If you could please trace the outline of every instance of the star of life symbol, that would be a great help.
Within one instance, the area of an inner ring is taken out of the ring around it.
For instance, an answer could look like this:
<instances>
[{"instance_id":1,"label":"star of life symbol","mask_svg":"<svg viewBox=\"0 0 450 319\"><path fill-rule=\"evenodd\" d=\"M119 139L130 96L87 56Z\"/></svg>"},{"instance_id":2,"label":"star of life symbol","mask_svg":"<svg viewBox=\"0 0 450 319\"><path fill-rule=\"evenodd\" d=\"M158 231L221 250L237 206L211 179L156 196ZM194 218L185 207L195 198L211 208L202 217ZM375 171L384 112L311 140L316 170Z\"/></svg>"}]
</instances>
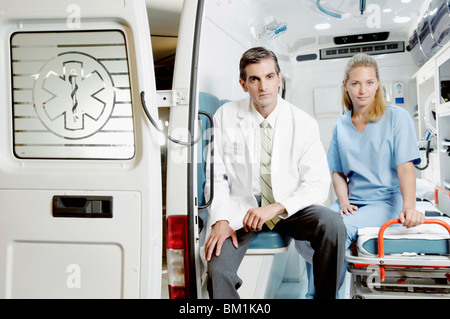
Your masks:
<instances>
[{"instance_id":1,"label":"star of life symbol","mask_svg":"<svg viewBox=\"0 0 450 319\"><path fill-rule=\"evenodd\" d=\"M36 112L44 126L57 135L69 139L81 139L92 135L99 131L108 121L112 113L115 101L114 84L108 71L101 62L89 55L81 52L67 52L59 55L45 64L36 78L33 90L34 106Z\"/></svg>"}]
</instances>

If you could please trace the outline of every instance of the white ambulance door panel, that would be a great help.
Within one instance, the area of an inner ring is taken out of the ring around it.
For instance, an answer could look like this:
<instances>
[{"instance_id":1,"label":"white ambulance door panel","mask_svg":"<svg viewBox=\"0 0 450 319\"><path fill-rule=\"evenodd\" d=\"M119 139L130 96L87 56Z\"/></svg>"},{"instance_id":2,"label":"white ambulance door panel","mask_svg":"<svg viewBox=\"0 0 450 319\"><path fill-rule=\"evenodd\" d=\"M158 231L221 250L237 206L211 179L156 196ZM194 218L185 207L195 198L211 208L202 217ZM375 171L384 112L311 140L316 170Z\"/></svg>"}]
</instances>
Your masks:
<instances>
[{"instance_id":1,"label":"white ambulance door panel","mask_svg":"<svg viewBox=\"0 0 450 319\"><path fill-rule=\"evenodd\" d=\"M146 91L149 101L147 105L151 113L157 114L156 93L148 19L144 0L113 1L107 6L104 1L79 0L75 5L82 13L79 25L75 27L68 22L73 13L69 3L58 0L46 0L44 4L29 0L22 0L19 6L14 0L5 0L0 3L0 62L4 71L0 75L0 238L0 298L159 298L161 291L162 226L161 179L159 137L145 117L139 96L140 91Z\"/></svg>"},{"instance_id":2,"label":"white ambulance door panel","mask_svg":"<svg viewBox=\"0 0 450 319\"><path fill-rule=\"evenodd\" d=\"M140 222L141 196L136 192L95 192L91 194L103 199L107 193L113 201L109 209L113 216L103 218L90 211L93 217L54 217L46 208L52 201L54 194L59 194L58 190L26 192L28 197L26 201L22 198L25 190L0 192L0 227L2 234L1 250L7 250L6 258L0 268L6 268L5 298L119 298L136 296L139 288L140 246ZM16 203L12 212L8 205L12 202ZM77 207L66 207L69 212ZM82 193L71 192L83 198Z\"/></svg>"}]
</instances>

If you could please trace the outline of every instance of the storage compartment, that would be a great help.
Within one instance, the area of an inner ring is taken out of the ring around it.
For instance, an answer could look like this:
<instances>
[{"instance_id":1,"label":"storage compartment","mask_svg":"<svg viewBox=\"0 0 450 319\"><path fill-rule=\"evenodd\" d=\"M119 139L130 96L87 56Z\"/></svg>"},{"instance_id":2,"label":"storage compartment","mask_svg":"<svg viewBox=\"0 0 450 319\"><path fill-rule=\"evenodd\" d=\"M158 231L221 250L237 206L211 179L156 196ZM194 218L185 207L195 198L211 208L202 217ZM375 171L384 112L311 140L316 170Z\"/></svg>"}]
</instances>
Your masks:
<instances>
[{"instance_id":1,"label":"storage compartment","mask_svg":"<svg viewBox=\"0 0 450 319\"><path fill-rule=\"evenodd\" d=\"M430 20L430 11L420 20L417 30L418 40L423 53L427 58L433 57L436 53L441 47L441 46L437 44L431 31Z\"/></svg>"},{"instance_id":2,"label":"storage compartment","mask_svg":"<svg viewBox=\"0 0 450 319\"><path fill-rule=\"evenodd\" d=\"M433 0L422 18L419 22L417 27L411 35L407 49L411 52L414 62L420 68L426 61L430 59L448 42L450 27L450 4L449 0Z\"/></svg>"},{"instance_id":3,"label":"storage compartment","mask_svg":"<svg viewBox=\"0 0 450 319\"><path fill-rule=\"evenodd\" d=\"M428 62L428 57L424 55L424 54L421 48L418 37L417 30L414 30L409 40L409 45L407 46L407 50L411 52L414 63L419 67L420 67L426 63L427 60Z\"/></svg>"},{"instance_id":4,"label":"storage compartment","mask_svg":"<svg viewBox=\"0 0 450 319\"><path fill-rule=\"evenodd\" d=\"M450 24L450 2L447 0L432 0L430 5L429 12L432 12L433 14L430 19L431 31L436 41L436 43L442 46L447 42L449 38Z\"/></svg>"}]
</instances>

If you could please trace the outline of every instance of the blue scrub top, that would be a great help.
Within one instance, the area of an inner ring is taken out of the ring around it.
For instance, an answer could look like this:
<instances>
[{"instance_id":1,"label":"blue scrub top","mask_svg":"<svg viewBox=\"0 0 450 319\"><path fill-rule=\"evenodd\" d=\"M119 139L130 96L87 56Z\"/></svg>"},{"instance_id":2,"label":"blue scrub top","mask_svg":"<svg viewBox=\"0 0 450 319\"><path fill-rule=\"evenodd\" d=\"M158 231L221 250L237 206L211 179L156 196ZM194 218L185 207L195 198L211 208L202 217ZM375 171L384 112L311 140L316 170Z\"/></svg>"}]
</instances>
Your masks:
<instances>
[{"instance_id":1,"label":"blue scrub top","mask_svg":"<svg viewBox=\"0 0 450 319\"><path fill-rule=\"evenodd\" d=\"M354 126L351 120L351 111L347 112L338 119L334 126L332 139L327 156L330 170L336 172L343 172L348 179L349 199L352 204L367 204L379 201L389 201L396 209L401 209L402 201L396 168L400 164L410 161L416 166L421 162L413 121L409 113L401 107L389 106L380 121L368 123L363 133L359 132Z\"/></svg>"}]
</instances>

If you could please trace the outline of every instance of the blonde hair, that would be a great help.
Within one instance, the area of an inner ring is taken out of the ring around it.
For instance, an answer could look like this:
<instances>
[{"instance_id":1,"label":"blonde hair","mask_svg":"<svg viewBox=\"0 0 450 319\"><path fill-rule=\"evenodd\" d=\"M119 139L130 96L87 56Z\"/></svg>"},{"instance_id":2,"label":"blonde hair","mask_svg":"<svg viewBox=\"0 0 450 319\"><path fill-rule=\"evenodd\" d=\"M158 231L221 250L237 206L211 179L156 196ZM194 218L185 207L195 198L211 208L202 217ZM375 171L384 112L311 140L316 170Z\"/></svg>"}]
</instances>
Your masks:
<instances>
[{"instance_id":1,"label":"blonde hair","mask_svg":"<svg viewBox=\"0 0 450 319\"><path fill-rule=\"evenodd\" d=\"M379 75L379 70L377 62L374 58L368 55L364 54L357 54L349 60L345 69L344 79L344 83L348 82L350 73L354 68L361 67L373 67L375 71L379 86L376 92L374 101L371 108L368 113L368 121L372 121L376 122L383 116L386 109L386 104L384 88L382 86ZM343 86L342 91L342 100L343 104L348 111L353 110L353 104L347 91L346 92Z\"/></svg>"}]
</instances>

